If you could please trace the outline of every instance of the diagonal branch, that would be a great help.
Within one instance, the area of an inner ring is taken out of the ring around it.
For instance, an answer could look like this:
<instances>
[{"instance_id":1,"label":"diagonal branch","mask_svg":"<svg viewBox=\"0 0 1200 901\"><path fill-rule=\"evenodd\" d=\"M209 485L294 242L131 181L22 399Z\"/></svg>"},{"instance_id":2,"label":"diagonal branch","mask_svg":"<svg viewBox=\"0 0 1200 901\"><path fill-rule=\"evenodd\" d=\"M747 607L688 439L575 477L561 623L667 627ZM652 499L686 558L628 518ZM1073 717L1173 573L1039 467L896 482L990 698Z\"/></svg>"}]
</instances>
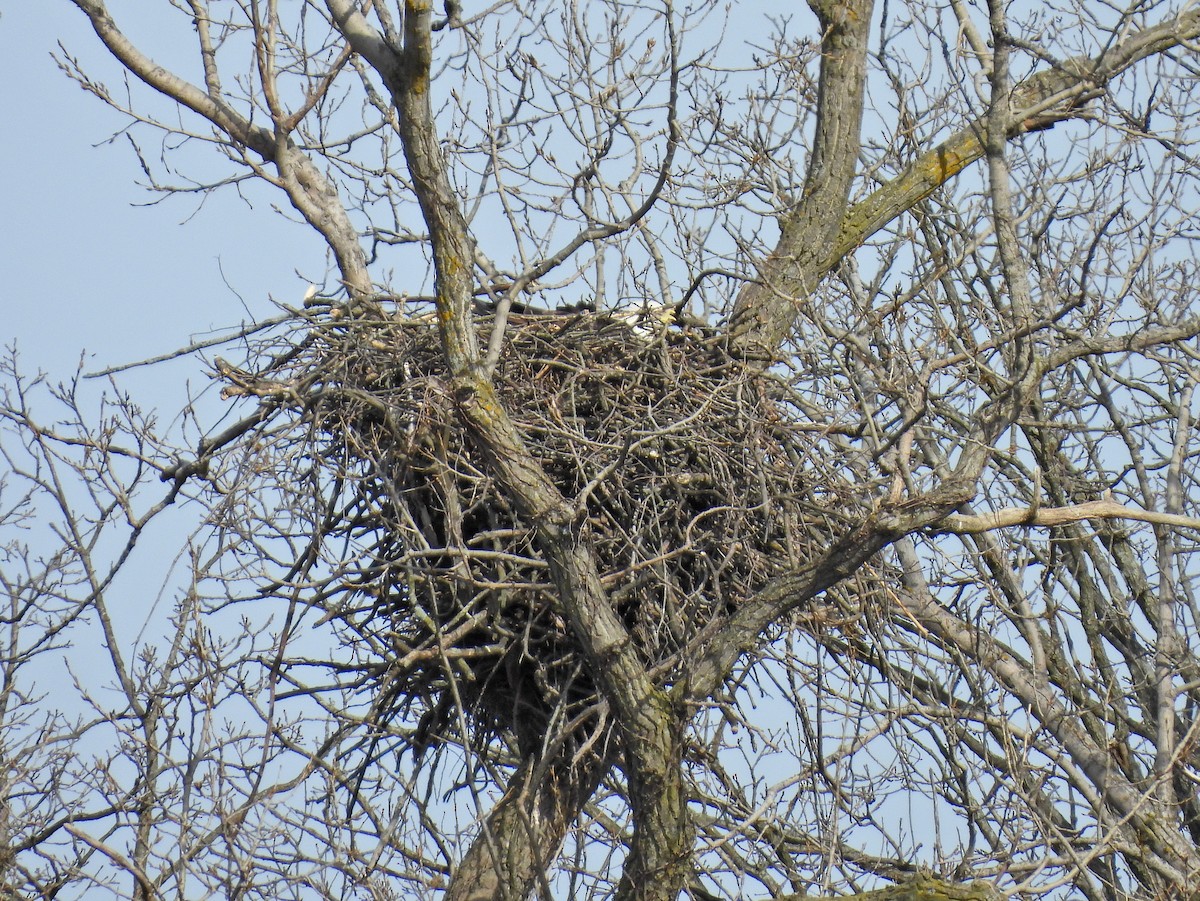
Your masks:
<instances>
[{"instance_id":1,"label":"diagonal branch","mask_svg":"<svg viewBox=\"0 0 1200 901\"><path fill-rule=\"evenodd\" d=\"M1087 101L1101 94L1109 81L1144 59L1200 36L1200 7L1172 19L1134 34L1094 58L1078 57L1066 61L1057 68L1040 72L1022 82L1014 91L1006 131L1010 138L1034 130L1039 130L1080 115ZM821 276L825 275L837 262L954 176L984 156L984 122L977 119L913 161L903 172L852 206L829 253L828 264Z\"/></svg>"},{"instance_id":2,"label":"diagonal branch","mask_svg":"<svg viewBox=\"0 0 1200 901\"><path fill-rule=\"evenodd\" d=\"M1043 726L1051 732L1120 820L1137 823L1135 834L1153 847L1163 865L1176 869L1169 874L1179 886L1189 884L1189 877L1200 869L1200 857L1151 801L1146 785L1132 784L1122 775L1107 747L1096 742L1079 723L1079 715L1050 690L1045 682L1029 671L1029 667L986 629L979 629L962 621L942 605L928 592L908 589L904 593L904 605L920 625L946 646L967 654L1000 681Z\"/></svg>"},{"instance_id":3,"label":"diagonal branch","mask_svg":"<svg viewBox=\"0 0 1200 901\"><path fill-rule=\"evenodd\" d=\"M474 247L458 197L451 184L430 102L431 4L428 0L405 0L402 49L390 46L348 0L325 0L330 13L351 44L381 74L398 110L398 128L416 196L428 229L435 267L438 321L460 417L489 467L534 528L555 583L560 606L620 724L635 825L631 852L617 897L674 899L691 871L692 833L682 775L683 710L655 685L604 589L590 544L574 505L564 497L526 445L497 394L481 355L472 316Z\"/></svg>"},{"instance_id":4,"label":"diagonal branch","mask_svg":"<svg viewBox=\"0 0 1200 901\"><path fill-rule=\"evenodd\" d=\"M731 338L750 356L772 358L792 328L796 313L796 298L810 293L828 270L826 249L833 244L845 216L858 158L867 69L868 37L873 5L872 0L845 2L810 0L823 30L816 127L813 152L799 204L782 219L780 241L760 266L760 280L747 284L737 299L731 323Z\"/></svg>"},{"instance_id":5,"label":"diagonal branch","mask_svg":"<svg viewBox=\"0 0 1200 901\"><path fill-rule=\"evenodd\" d=\"M903 172L848 208L835 192L810 195L808 182L800 206L782 220L780 241L761 266L759 281L743 290L736 303L731 334L748 353L774 358L791 328L801 304L837 264L876 233L984 156L985 122L975 120L911 162ZM1011 138L1081 116L1088 101L1102 94L1109 81L1141 61L1200 37L1200 8L1195 7L1165 22L1134 33L1095 57L1073 57L1055 68L1038 73L1016 86L1004 132ZM839 211L839 227L830 233L826 224L818 228L810 219L821 221L829 209ZM822 88L825 92L826 68L834 66L827 56L822 59ZM856 145L844 165L851 165L857 153ZM824 127L818 118L818 137Z\"/></svg>"},{"instance_id":6,"label":"diagonal branch","mask_svg":"<svg viewBox=\"0 0 1200 901\"><path fill-rule=\"evenodd\" d=\"M949 514L930 531L935 533L976 534L1019 525L1050 528L1092 519L1134 521L1200 531L1200 519L1177 514L1150 511L1124 505L1108 496L1100 500L1062 507L1007 508L984 514Z\"/></svg>"},{"instance_id":7,"label":"diagonal branch","mask_svg":"<svg viewBox=\"0 0 1200 901\"><path fill-rule=\"evenodd\" d=\"M282 187L299 213L326 241L336 258L342 279L353 298L371 294L371 282L358 233L351 222L334 186L306 155L288 139L286 131L255 125L235 110L217 93L210 93L156 63L135 46L119 28L102 0L71 0L87 15L96 34L115 58L146 85L208 120L236 146L249 149L263 161L274 165L279 177L271 178L256 164L252 164L258 174ZM211 49L201 43L207 83L219 90L220 83ZM264 73L264 83L274 77L274 73Z\"/></svg>"}]
</instances>

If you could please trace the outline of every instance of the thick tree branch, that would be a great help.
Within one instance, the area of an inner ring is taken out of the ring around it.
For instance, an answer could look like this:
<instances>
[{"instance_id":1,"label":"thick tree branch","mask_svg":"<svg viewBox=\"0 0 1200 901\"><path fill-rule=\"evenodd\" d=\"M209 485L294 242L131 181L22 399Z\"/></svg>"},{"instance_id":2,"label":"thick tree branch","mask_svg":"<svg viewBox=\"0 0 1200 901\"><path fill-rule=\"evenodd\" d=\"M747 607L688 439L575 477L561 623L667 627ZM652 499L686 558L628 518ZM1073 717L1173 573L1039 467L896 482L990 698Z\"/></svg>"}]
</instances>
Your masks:
<instances>
[{"instance_id":1,"label":"thick tree branch","mask_svg":"<svg viewBox=\"0 0 1200 901\"><path fill-rule=\"evenodd\" d=\"M477 446L515 503L536 527L539 545L549 565L564 615L581 643L594 676L614 708L622 734L636 830L619 897L674 898L690 873L691 835L681 772L684 714L652 682L628 632L609 601L579 518L525 444L495 391L481 356L472 315L474 249L459 199L453 189L430 104L431 4L426 0L407 0L404 11L404 45L401 51L388 46L346 0L327 0L328 8L356 50L376 66L397 106L401 139L413 186L430 235L436 278L438 320L460 414Z\"/></svg>"},{"instance_id":2,"label":"thick tree branch","mask_svg":"<svg viewBox=\"0 0 1200 901\"><path fill-rule=\"evenodd\" d=\"M747 355L772 358L795 321L797 303L814 289L827 270L828 248L834 243L845 216L858 157L866 76L867 42L873 6L872 0L845 2L811 1L823 30L816 128L813 151L800 201L781 221L781 240L760 267L759 281L747 284L736 303L731 324L731 336Z\"/></svg>"},{"instance_id":3,"label":"thick tree branch","mask_svg":"<svg viewBox=\"0 0 1200 901\"><path fill-rule=\"evenodd\" d=\"M1008 508L985 514L949 514L930 530L934 533L975 534L1016 526L1032 526L1050 528L1088 520L1126 520L1200 531L1200 520L1182 515L1143 510L1124 505L1109 497L1100 500L1064 507L1052 507Z\"/></svg>"},{"instance_id":4,"label":"thick tree branch","mask_svg":"<svg viewBox=\"0 0 1200 901\"><path fill-rule=\"evenodd\" d=\"M278 173L278 183L286 192L294 207L324 238L335 256L342 279L352 297L365 297L371 293L371 282L358 233L351 222L334 186L306 155L292 144L285 133L255 125L231 108L219 94L211 94L162 67L139 50L121 31L102 0L72 0L88 17L97 35L116 59L148 86L205 118L228 137L233 144L250 149L264 161L274 165ZM220 85L211 51L202 47L207 83L216 86Z\"/></svg>"},{"instance_id":5,"label":"thick tree branch","mask_svg":"<svg viewBox=\"0 0 1200 901\"><path fill-rule=\"evenodd\" d=\"M1059 68L1040 72L1025 80L1014 90L1006 130L1010 138L1078 116L1087 100L1099 95L1108 82L1138 62L1200 36L1200 9L1192 9L1184 14L1130 36L1095 58L1079 57L1065 61ZM889 223L984 155L984 122L978 119L917 158L899 175L853 205L830 252L830 268Z\"/></svg>"},{"instance_id":6,"label":"thick tree branch","mask_svg":"<svg viewBox=\"0 0 1200 901\"><path fill-rule=\"evenodd\" d=\"M791 329L798 307L838 262L903 213L985 155L986 124L982 118L971 123L913 161L902 173L850 207L831 235L826 226L818 230L804 213L823 217L822 209L807 188L798 209L782 218L780 241L761 267L759 282L744 289L736 305L731 333L748 352L773 357ZM1193 8L1170 20L1131 35L1094 58L1076 57L1028 79L1014 89L1005 131L1009 138L1079 116L1087 102L1100 94L1112 79L1144 59L1200 36L1200 9ZM830 192L822 201L844 211L837 194ZM827 67L834 64L822 57L822 97ZM843 150L852 161L857 156L857 147ZM812 244L823 234L828 240Z\"/></svg>"},{"instance_id":7,"label":"thick tree branch","mask_svg":"<svg viewBox=\"0 0 1200 901\"><path fill-rule=\"evenodd\" d=\"M528 897L532 889L548 870L573 823L611 766L610 758L602 753L577 765L568 754L544 767L535 766L532 758L514 774L507 791L488 816L483 828L457 867L444 897L445 901L482 901L486 899L518 899Z\"/></svg>"},{"instance_id":8,"label":"thick tree branch","mask_svg":"<svg viewBox=\"0 0 1200 901\"><path fill-rule=\"evenodd\" d=\"M965 477L915 500L882 507L832 545L818 561L801 571L776 578L726 620L718 620L700 634L682 657L686 675L676 684L675 691L683 701L694 703L710 695L723 683L741 655L758 644L765 629L792 610L849 577L881 550L910 532L926 528L940 521L950 512L971 498L974 493L974 477Z\"/></svg>"},{"instance_id":9,"label":"thick tree branch","mask_svg":"<svg viewBox=\"0 0 1200 901\"><path fill-rule=\"evenodd\" d=\"M839 901L997 901L1001 896L995 888L985 883L974 883L967 885L960 885L925 876L920 876L906 882L875 891L839 896ZM820 896L808 895L781 895L777 901L817 901Z\"/></svg>"}]
</instances>

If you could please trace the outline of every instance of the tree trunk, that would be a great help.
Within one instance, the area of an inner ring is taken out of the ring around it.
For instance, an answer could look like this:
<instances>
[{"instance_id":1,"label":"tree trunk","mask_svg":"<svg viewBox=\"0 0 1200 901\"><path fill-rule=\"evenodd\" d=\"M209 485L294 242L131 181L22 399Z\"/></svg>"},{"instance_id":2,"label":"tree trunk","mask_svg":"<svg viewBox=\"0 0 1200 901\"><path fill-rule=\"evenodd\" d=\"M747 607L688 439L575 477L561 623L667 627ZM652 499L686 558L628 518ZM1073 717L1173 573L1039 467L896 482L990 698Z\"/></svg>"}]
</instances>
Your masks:
<instances>
[{"instance_id":1,"label":"tree trunk","mask_svg":"<svg viewBox=\"0 0 1200 901\"><path fill-rule=\"evenodd\" d=\"M576 765L568 752L543 768L530 760L513 774L506 792L489 815L477 837L455 871L445 897L446 901L519 901L529 896L546 875L557 856L567 833L611 766L608 756L590 756Z\"/></svg>"}]
</instances>

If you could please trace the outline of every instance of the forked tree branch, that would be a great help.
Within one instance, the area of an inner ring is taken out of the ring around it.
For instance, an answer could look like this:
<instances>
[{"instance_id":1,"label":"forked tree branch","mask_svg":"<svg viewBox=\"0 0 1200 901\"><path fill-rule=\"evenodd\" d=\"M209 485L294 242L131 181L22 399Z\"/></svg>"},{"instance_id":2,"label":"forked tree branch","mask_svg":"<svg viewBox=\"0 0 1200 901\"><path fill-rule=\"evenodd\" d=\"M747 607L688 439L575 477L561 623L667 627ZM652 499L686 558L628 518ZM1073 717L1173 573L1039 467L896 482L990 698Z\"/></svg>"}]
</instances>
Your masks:
<instances>
[{"instance_id":1,"label":"forked tree branch","mask_svg":"<svg viewBox=\"0 0 1200 901\"><path fill-rule=\"evenodd\" d=\"M448 168L430 103L431 3L426 0L407 0L404 7L404 48L392 48L348 0L326 0L329 11L352 45L380 73L398 109L399 130L414 189L429 232L436 276L438 320L459 413L477 447L516 505L535 526L540 548L549 565L562 611L584 651L593 675L615 710L623 740L635 830L618 897L674 899L691 871L692 833L681 771L684 717L673 701L654 684L628 631L616 613L603 586L593 552L574 505L564 497L526 445L495 390L481 355L472 314L474 249L458 197L449 180Z\"/></svg>"},{"instance_id":2,"label":"forked tree branch","mask_svg":"<svg viewBox=\"0 0 1200 901\"><path fill-rule=\"evenodd\" d=\"M847 209L838 192L817 198L810 194L807 181L803 199L795 211L781 218L781 239L761 267L759 281L743 290L735 309L731 333L749 355L774 358L792 328L801 305L836 265L880 230L984 156L985 122L981 117L912 161L901 173ZM1200 37L1200 8L1194 7L1167 21L1135 33L1093 58L1077 57L1027 79L1013 90L1006 132L1010 138L1082 115L1087 102L1101 94L1111 80L1144 59ZM813 246L812 215L820 216L823 209L846 210L838 228L828 241ZM850 159L842 160L842 165L853 165L858 147ZM822 73L828 64L823 56ZM823 127L818 119L818 136Z\"/></svg>"},{"instance_id":3,"label":"forked tree branch","mask_svg":"<svg viewBox=\"0 0 1200 901\"><path fill-rule=\"evenodd\" d=\"M759 280L747 284L736 301L729 334L746 355L771 360L789 332L795 317L794 296L812 292L829 269L828 250L835 242L846 212L859 154L861 125L867 76L868 37L873 8L873 0L855 0L847 3L812 0L810 4L823 30L814 144L800 202L781 219L781 240L759 267Z\"/></svg>"},{"instance_id":4,"label":"forked tree branch","mask_svg":"<svg viewBox=\"0 0 1200 901\"><path fill-rule=\"evenodd\" d=\"M116 59L146 85L208 120L236 147L246 148L275 167L278 176L271 178L261 169L255 170L284 189L293 205L304 218L325 240L336 258L343 282L353 299L371 295L371 281L359 234L350 219L335 187L304 153L290 141L286 133L295 124L291 116L269 128L253 124L230 106L219 93L210 93L156 63L131 42L119 28L102 0L71 0L87 15L96 34ZM220 84L210 52L203 50L207 82L218 89Z\"/></svg>"}]
</instances>

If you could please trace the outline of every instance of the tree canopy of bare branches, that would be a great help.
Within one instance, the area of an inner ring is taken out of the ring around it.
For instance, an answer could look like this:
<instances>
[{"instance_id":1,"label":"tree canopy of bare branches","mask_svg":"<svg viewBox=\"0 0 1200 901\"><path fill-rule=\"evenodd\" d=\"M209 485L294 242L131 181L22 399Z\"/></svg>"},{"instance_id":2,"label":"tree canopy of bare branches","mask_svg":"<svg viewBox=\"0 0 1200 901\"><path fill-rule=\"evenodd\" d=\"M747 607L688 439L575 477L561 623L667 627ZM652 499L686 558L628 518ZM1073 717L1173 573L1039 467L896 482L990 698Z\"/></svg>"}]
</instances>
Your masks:
<instances>
[{"instance_id":1,"label":"tree canopy of bare branches","mask_svg":"<svg viewBox=\"0 0 1200 901\"><path fill-rule=\"evenodd\" d=\"M810 2L789 11L629 1L436 5L416 0L170 0L160 5L179 31L165 56L117 0L73 0L100 44L60 51L64 72L121 114L153 192L194 197L225 190L262 196L325 241L328 259L302 264L318 283L271 318L181 350L219 385L225 415L164 427L122 389L118 370L99 410L80 381L27 374L12 353L0 379L0 573L5 607L0 659L0 892L6 897L545 898L1185 899L1200 885L1200 619L1192 561L1200 525L1194 391L1199 376L1200 10L1195 4ZM149 590L142 550L189 517L193 525ZM171 611L148 619L130 599L156 595Z\"/></svg>"}]
</instances>

